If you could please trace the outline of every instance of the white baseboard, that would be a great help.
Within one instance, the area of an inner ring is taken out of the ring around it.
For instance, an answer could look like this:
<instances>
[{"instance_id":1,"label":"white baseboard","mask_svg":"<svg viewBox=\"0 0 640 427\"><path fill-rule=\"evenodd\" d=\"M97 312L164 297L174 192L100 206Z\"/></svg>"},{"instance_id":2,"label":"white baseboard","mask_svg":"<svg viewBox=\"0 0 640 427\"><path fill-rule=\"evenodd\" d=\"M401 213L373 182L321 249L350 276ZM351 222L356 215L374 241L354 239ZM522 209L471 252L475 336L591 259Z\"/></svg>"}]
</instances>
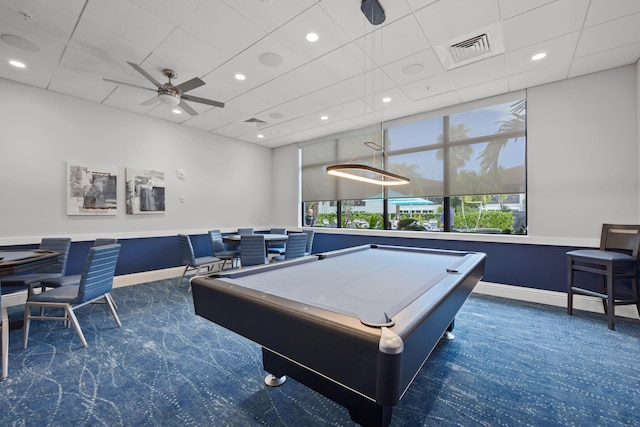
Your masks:
<instances>
[{"instance_id":1,"label":"white baseboard","mask_svg":"<svg viewBox=\"0 0 640 427\"><path fill-rule=\"evenodd\" d=\"M480 281L474 289L476 293L495 296L517 300L538 303L560 307L567 307L567 294L564 292L551 291L485 282ZM573 305L575 309L600 313L604 313L603 307L601 299L582 295L574 295L574 303ZM628 305L615 307L615 315L635 319L639 318L637 309L635 305Z\"/></svg>"},{"instance_id":2,"label":"white baseboard","mask_svg":"<svg viewBox=\"0 0 640 427\"><path fill-rule=\"evenodd\" d=\"M486 282L480 281L474 289L475 293L482 294L561 307L566 307L567 301L567 293ZM129 286L152 281L168 279L180 277L184 267L176 267L174 268L144 272L118 276L114 277L114 288ZM600 313L604 313L601 299L580 295L574 295L574 309ZM26 291L2 296L2 305L9 306L24 304L26 300ZM617 306L615 312L616 316L638 319L638 312L635 305Z\"/></svg>"}]
</instances>

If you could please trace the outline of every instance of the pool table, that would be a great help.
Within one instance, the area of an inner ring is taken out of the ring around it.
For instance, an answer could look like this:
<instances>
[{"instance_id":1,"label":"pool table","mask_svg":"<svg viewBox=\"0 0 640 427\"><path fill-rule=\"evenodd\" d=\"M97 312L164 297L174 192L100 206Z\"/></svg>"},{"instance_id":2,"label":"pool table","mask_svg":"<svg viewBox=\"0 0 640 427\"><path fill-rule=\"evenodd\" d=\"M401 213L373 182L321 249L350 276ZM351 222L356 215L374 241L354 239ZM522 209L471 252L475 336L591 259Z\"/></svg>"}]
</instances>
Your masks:
<instances>
[{"instance_id":1,"label":"pool table","mask_svg":"<svg viewBox=\"0 0 640 427\"><path fill-rule=\"evenodd\" d=\"M238 271L191 278L195 313L251 340L262 346L264 368L275 385L281 383L277 378L291 377L342 405L348 409L352 420L362 425L385 426L391 422L392 407L397 404L441 337L452 328L455 315L484 273L485 254L481 253L379 245L370 244Z\"/></svg>"},{"instance_id":2,"label":"pool table","mask_svg":"<svg viewBox=\"0 0 640 427\"><path fill-rule=\"evenodd\" d=\"M16 274L22 273L55 263L60 253L52 251L39 249L31 250L7 250L0 251L0 276Z\"/></svg>"}]
</instances>

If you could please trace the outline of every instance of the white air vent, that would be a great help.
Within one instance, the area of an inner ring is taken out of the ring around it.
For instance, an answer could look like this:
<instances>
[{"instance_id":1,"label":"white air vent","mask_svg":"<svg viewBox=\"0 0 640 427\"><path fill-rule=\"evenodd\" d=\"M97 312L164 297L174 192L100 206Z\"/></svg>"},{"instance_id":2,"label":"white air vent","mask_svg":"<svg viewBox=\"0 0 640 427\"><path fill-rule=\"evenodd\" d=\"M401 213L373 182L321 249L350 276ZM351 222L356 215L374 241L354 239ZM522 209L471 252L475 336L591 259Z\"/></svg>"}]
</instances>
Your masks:
<instances>
[{"instance_id":1,"label":"white air vent","mask_svg":"<svg viewBox=\"0 0 640 427\"><path fill-rule=\"evenodd\" d=\"M457 63L465 61L481 55L484 55L491 52L491 48L487 34L485 33L457 43L449 47L453 61Z\"/></svg>"},{"instance_id":2,"label":"white air vent","mask_svg":"<svg viewBox=\"0 0 640 427\"><path fill-rule=\"evenodd\" d=\"M434 49L445 69L449 70L500 54L504 53L504 46L501 23L497 23L486 27L481 28L474 32L435 46Z\"/></svg>"}]
</instances>

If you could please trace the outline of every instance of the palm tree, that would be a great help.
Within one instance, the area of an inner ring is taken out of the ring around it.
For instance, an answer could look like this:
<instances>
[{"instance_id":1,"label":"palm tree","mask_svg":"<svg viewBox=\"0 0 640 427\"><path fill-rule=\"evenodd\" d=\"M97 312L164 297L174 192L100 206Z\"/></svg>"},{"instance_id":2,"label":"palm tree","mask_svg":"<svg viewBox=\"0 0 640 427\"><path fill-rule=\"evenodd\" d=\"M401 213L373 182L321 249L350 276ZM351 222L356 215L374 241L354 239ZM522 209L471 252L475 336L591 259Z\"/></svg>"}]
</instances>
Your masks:
<instances>
[{"instance_id":1,"label":"palm tree","mask_svg":"<svg viewBox=\"0 0 640 427\"><path fill-rule=\"evenodd\" d=\"M513 117L509 120L503 121L498 129L496 138L490 141L479 157L481 160L481 169L483 174L489 172L497 173L499 169L498 160L501 152L507 144L508 140L515 136L516 141L519 139L518 134L523 134L525 128L526 110L526 100L522 99L511 105L510 115Z\"/></svg>"},{"instance_id":2,"label":"palm tree","mask_svg":"<svg viewBox=\"0 0 640 427\"><path fill-rule=\"evenodd\" d=\"M458 146L454 151L455 155L451 155L452 151L449 150L450 155L449 160L449 170L455 171L455 173L469 160L473 151L472 147L468 145ZM460 123L454 126L450 126L449 130L450 140L459 140L467 138L467 133L471 130L465 127L465 123ZM444 159L444 150L439 148L436 152L436 157L439 161ZM440 134L437 138L438 143L442 144L444 141L444 134Z\"/></svg>"}]
</instances>

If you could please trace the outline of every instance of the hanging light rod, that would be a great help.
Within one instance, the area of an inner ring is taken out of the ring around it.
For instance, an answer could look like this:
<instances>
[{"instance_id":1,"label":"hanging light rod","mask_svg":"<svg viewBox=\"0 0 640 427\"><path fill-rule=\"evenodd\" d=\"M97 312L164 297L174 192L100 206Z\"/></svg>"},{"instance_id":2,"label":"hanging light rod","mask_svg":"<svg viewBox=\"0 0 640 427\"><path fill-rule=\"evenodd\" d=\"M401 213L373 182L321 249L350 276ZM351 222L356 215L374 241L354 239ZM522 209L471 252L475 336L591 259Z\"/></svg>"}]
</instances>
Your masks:
<instances>
[{"instance_id":1,"label":"hanging light rod","mask_svg":"<svg viewBox=\"0 0 640 427\"><path fill-rule=\"evenodd\" d=\"M359 181L379 185L387 186L408 184L410 181L408 178L369 166L360 164L339 164L326 167L326 173L335 176Z\"/></svg>"}]
</instances>

